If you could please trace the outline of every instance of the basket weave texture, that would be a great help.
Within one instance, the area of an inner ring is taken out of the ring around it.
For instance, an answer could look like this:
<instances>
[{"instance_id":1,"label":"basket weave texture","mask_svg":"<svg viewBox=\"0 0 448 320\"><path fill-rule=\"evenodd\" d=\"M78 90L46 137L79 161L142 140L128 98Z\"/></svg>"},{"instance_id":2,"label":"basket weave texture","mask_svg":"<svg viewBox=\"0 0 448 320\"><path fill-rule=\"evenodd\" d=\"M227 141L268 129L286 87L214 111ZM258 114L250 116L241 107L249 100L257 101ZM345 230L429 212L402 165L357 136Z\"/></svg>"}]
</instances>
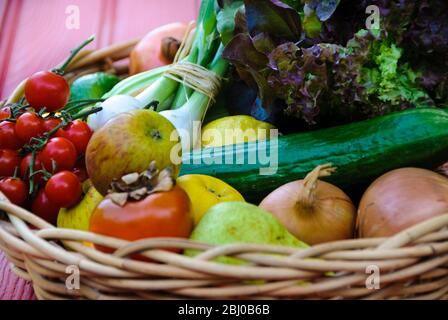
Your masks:
<instances>
[{"instance_id":1,"label":"basket weave texture","mask_svg":"<svg viewBox=\"0 0 448 320\"><path fill-rule=\"evenodd\" d=\"M360 239L333 242L302 249L273 246L242 244L215 246L182 239L157 238L131 242L81 231L56 228L24 209L10 203L0 194L0 210L6 212L10 221L0 221L0 249L4 251L14 272L22 278L32 281L38 299L177 299L186 298L217 299L273 299L277 298L346 299L448 299L448 214L439 216L413 227L390 238ZM233 256L248 263L242 265L229 265L212 261L219 256ZM194 258L164 250L162 248L196 249L202 252ZM92 243L117 249L111 254L101 252L86 244ZM73 289L71 279L79 269L80 288ZM134 260L128 257L137 253L148 258L148 262Z\"/></svg>"},{"instance_id":2,"label":"basket weave texture","mask_svg":"<svg viewBox=\"0 0 448 320\"><path fill-rule=\"evenodd\" d=\"M32 282L38 299L45 299L245 299L448 299L448 213L424 222L390 238L358 239L328 243L302 249L263 245L237 244L222 246L215 246L182 239L159 238L131 242L81 231L57 228L24 209L12 204L0 192L0 211L6 213L6 219L0 221L0 250L4 251L14 272L19 276ZM126 77L128 70L126 62L120 61L126 58L138 40L134 40L97 51L82 51L70 65L66 77L70 82L82 75L99 71L111 72ZM232 265L215 262L215 257L231 256L245 261L244 265ZM163 248L193 249L200 250L200 254L193 258ZM7 102L17 102L23 96L24 80L12 94ZM92 247L91 243L116 249L110 254L100 252ZM130 259L137 253L149 259L143 261ZM79 289L73 287L78 269L80 285Z\"/></svg>"}]
</instances>

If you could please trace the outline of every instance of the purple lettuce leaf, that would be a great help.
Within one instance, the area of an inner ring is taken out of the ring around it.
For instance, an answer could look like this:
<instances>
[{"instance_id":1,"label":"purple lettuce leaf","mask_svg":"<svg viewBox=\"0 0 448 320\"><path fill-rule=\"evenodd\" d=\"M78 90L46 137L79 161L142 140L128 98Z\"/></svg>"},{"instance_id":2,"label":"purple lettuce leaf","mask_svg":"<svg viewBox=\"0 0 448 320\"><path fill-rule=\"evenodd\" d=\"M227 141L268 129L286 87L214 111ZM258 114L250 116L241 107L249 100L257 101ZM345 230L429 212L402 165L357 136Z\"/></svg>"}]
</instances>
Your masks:
<instances>
[{"instance_id":1,"label":"purple lettuce leaf","mask_svg":"<svg viewBox=\"0 0 448 320\"><path fill-rule=\"evenodd\" d=\"M248 28L249 34L253 37L260 33L265 33L270 35L281 41L296 41L300 40L302 32L300 17L297 11L282 2L278 0L244 0Z\"/></svg>"},{"instance_id":2,"label":"purple lettuce leaf","mask_svg":"<svg viewBox=\"0 0 448 320\"><path fill-rule=\"evenodd\" d=\"M448 106L448 42L446 28L448 11L434 12L433 4L443 0L423 0L419 1L401 0L359 0L329 1L337 10L333 12L329 6L326 11L328 16L322 15L319 19L329 19L323 22L323 30L317 38L305 37L298 12L277 0L245 0L245 14L238 12L235 18L237 34L226 47L223 54L235 67L241 79L258 92L267 116L281 113L292 119L296 119L297 126L321 127L323 123L332 125L369 118L404 109L420 107L432 107L436 104ZM364 10L371 4L379 5L381 15L381 32L358 31L365 26L367 15ZM321 1L304 1L315 11ZM429 17L437 17L432 23ZM429 10L426 3L431 3Z\"/></svg>"}]
</instances>

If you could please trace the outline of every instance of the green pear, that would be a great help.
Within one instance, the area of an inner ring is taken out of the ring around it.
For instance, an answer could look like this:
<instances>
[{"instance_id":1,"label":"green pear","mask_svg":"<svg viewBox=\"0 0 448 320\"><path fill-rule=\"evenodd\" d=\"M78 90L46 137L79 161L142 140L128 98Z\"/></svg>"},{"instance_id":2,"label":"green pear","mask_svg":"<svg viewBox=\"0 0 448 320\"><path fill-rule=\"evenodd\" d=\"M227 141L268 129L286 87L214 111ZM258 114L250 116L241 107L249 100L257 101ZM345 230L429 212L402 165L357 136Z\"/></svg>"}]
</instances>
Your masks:
<instances>
[{"instance_id":1,"label":"green pear","mask_svg":"<svg viewBox=\"0 0 448 320\"><path fill-rule=\"evenodd\" d=\"M305 248L309 246L300 241L288 232L286 228L270 213L254 205L243 202L223 202L212 207L206 213L192 233L190 239L205 243L220 245L237 243L254 244L263 244L287 246L297 248ZM216 261L232 264L242 264L243 262L239 259L224 257L219 257ZM192 250L188 250L184 253L189 256L194 256L199 252Z\"/></svg>"},{"instance_id":2,"label":"green pear","mask_svg":"<svg viewBox=\"0 0 448 320\"><path fill-rule=\"evenodd\" d=\"M61 209L59 212L57 222L57 226L61 228L75 229L77 230L88 231L90 224L90 219L93 212L99 203L103 200L103 196L93 187L90 187L82 201L77 205L69 209Z\"/></svg>"}]
</instances>

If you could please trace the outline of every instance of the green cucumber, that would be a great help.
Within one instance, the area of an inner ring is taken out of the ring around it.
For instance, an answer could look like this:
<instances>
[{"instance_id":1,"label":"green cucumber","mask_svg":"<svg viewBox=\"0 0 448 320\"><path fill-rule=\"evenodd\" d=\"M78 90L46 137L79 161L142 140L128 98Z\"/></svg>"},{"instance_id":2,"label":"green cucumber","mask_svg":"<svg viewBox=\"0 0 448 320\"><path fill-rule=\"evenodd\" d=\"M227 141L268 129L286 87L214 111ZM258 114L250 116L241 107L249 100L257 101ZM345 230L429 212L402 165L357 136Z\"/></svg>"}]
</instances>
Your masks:
<instances>
[{"instance_id":1,"label":"green cucumber","mask_svg":"<svg viewBox=\"0 0 448 320\"><path fill-rule=\"evenodd\" d=\"M230 151L224 147L205 149L184 155L181 175L192 174L202 174L214 176L228 183L241 192L247 200L256 203L276 188L288 182L304 178L307 173L320 164L333 163L338 169L333 175L324 179L344 189L351 188L369 183L381 175L396 168L413 166L434 169L448 160L448 112L441 109L413 109L357 123L311 132L281 136L278 140L278 168L274 175L260 175L260 169L270 166L265 162L260 162L258 155L256 163L248 164L248 154L254 150L269 151L271 146L275 146L275 141L255 142L232 146ZM233 157L234 161L236 156L244 156L244 163L225 164L225 157Z\"/></svg>"}]
</instances>

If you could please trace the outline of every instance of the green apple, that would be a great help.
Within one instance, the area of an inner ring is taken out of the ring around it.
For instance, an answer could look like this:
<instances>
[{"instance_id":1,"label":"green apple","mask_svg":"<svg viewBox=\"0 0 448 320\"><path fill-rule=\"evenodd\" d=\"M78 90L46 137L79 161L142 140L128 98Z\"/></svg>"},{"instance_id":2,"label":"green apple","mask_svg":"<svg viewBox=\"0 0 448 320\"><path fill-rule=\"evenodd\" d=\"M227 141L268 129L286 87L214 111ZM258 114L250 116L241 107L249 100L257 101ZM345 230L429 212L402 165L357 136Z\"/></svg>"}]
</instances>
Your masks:
<instances>
[{"instance_id":1,"label":"green apple","mask_svg":"<svg viewBox=\"0 0 448 320\"><path fill-rule=\"evenodd\" d=\"M155 160L157 168L161 170L171 165L174 169L174 177L177 177L180 167L171 160L172 150L180 150L179 140L174 126L165 118L156 112L149 110L133 110L118 115L110 120L101 128L96 131L89 142L86 153L86 165L89 176L94 186L102 195L106 195L111 183L115 179L119 179L124 175L136 172L140 173L148 169L150 164Z\"/></svg>"}]
</instances>

